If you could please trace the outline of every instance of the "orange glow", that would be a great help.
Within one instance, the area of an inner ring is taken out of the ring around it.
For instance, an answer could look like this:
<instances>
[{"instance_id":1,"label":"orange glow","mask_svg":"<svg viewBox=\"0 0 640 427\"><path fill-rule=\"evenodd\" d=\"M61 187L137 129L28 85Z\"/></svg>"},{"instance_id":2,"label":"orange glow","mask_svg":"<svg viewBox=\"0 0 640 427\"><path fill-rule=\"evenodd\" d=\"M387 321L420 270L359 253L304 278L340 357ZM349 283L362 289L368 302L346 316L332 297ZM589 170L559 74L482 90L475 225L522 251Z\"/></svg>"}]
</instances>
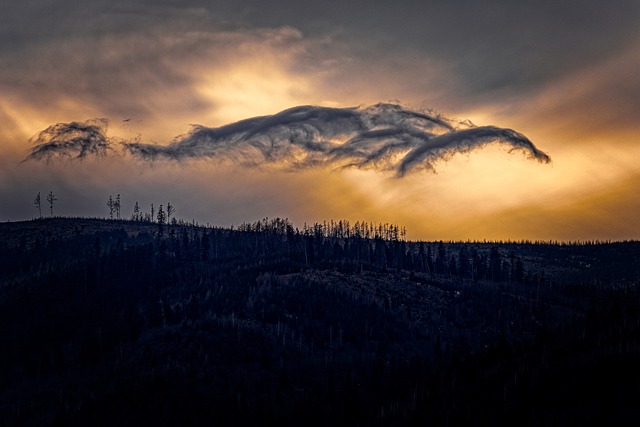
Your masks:
<instances>
[{"instance_id":1,"label":"orange glow","mask_svg":"<svg viewBox=\"0 0 640 427\"><path fill-rule=\"evenodd\" d=\"M29 150L28 138L52 124L105 116L111 119L109 135L130 140L140 134L144 141L165 144L189 130L189 123L217 126L255 116L270 114L298 105L352 106L398 98L407 105L465 105L465 99L457 98L449 66L427 58L389 57L375 67L348 57L336 46L336 56L311 57L332 41L308 39L295 30L286 28L214 34L185 34L182 39L161 39L172 54L164 72L176 81L153 80L153 63L132 67L124 88L114 86L118 99L110 98L110 84L85 80L86 90L75 93L73 66L61 65L50 86L43 71L33 79L44 87L46 103L30 97L34 92L5 86L0 101L1 193L18 182L32 183L28 191L56 188L67 197L103 199L108 194L122 193L124 202L158 203L170 199L183 217L227 226L268 216L289 217L296 225L329 219L397 223L407 227L410 239L505 239L560 240L622 238L640 238L640 199L637 194L640 183L638 124L628 118L630 113L586 103L585 99L607 100L607 87L598 86L604 74L619 75L638 62L638 53L628 53L577 75L551 84L538 95L503 100L475 109L455 113L457 119L470 119L478 125L490 124L519 130L552 156L553 164L541 164L495 145L435 163L436 173L422 172L396 179L390 171L342 169L333 166L291 171L279 166L254 168L216 161L146 163L117 152L115 156L99 160L19 164ZM116 38L100 41L101 54L116 65L145 51L149 40L137 35L127 42ZM131 45L133 51L116 54L121 47ZM183 50L197 52L192 56L174 54ZM30 193L20 202L29 206ZM79 43L79 50L96 47ZM82 69L80 61L71 65Z\"/></svg>"},{"instance_id":2,"label":"orange glow","mask_svg":"<svg viewBox=\"0 0 640 427\"><path fill-rule=\"evenodd\" d=\"M198 86L198 91L213 104L217 106L215 116L211 118L211 125L222 125L251 117L272 114L303 102L306 94L310 92L308 82L303 78L292 78L272 60L268 58L250 58L231 65L228 69L218 70L214 73L209 74Z\"/></svg>"}]
</instances>

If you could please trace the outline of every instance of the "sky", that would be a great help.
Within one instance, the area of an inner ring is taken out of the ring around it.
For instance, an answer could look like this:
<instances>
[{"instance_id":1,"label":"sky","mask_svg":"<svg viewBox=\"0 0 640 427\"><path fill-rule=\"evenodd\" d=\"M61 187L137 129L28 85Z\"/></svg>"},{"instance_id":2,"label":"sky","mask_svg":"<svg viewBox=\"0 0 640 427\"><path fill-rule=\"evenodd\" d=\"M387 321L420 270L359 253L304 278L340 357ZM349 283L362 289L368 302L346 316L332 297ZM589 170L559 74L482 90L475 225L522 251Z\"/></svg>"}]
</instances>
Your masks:
<instances>
[{"instance_id":1,"label":"sky","mask_svg":"<svg viewBox=\"0 0 640 427\"><path fill-rule=\"evenodd\" d=\"M640 239L640 58L640 4L637 0L583 1L323 1L87 0L27 0L0 3L0 200L0 222L36 218L35 195L55 192L54 215L107 217L109 196L121 195L123 216L130 216L137 201L144 211L171 202L180 218L227 227L268 217L289 218L295 225L333 219L405 225L408 238L427 240L551 240L566 241Z\"/></svg>"}]
</instances>

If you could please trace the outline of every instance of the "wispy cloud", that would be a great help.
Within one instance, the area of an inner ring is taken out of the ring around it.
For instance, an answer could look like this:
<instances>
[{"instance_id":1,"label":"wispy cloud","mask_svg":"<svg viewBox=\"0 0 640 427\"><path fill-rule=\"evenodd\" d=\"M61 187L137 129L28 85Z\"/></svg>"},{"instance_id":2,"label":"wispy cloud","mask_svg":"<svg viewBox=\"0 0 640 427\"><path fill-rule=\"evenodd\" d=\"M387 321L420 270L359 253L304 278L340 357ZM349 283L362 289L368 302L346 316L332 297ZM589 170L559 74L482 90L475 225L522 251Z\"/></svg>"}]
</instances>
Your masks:
<instances>
[{"instance_id":1,"label":"wispy cloud","mask_svg":"<svg viewBox=\"0 0 640 427\"><path fill-rule=\"evenodd\" d=\"M510 147L510 151L521 150L525 152L532 158L545 163L551 162L550 156L536 148L530 140L522 134L510 129L488 126L465 129L457 129L423 142L406 154L397 166L397 174L402 175L422 164L426 168L432 168L432 162L439 159L444 159L453 154L467 152L491 143L501 143Z\"/></svg>"},{"instance_id":2,"label":"wispy cloud","mask_svg":"<svg viewBox=\"0 0 640 427\"><path fill-rule=\"evenodd\" d=\"M83 159L88 156L104 157L111 148L112 140L106 136L109 120L102 118L82 122L60 123L50 126L31 139L34 146L25 160L50 160L55 157L63 157L79 159Z\"/></svg>"},{"instance_id":3,"label":"wispy cloud","mask_svg":"<svg viewBox=\"0 0 640 427\"><path fill-rule=\"evenodd\" d=\"M274 164L292 168L308 167L323 164L336 166L393 170L399 176L419 169L432 169L435 161L445 159L456 153L465 152L495 142L505 144L513 150L522 150L538 161L549 162L550 158L523 135L513 130L489 126L477 127L471 123L449 119L437 114L413 111L394 104L381 104L366 107L334 108L311 106L295 107L273 115L252 118L215 128L195 126L190 133L177 138L170 144L165 146L136 142L124 143L125 149L135 156L151 160L164 159L183 160L194 158L229 159L250 165Z\"/></svg>"},{"instance_id":4,"label":"wispy cloud","mask_svg":"<svg viewBox=\"0 0 640 427\"><path fill-rule=\"evenodd\" d=\"M366 107L336 108L313 106L299 106L268 116L255 117L218 127L195 125L188 134L177 137L168 145L149 144L138 141L119 141L124 150L135 157L147 160L173 160L181 162L193 159L211 159L234 162L245 165L270 165L291 169L305 168L322 165L347 168L351 167L393 171L398 177L419 170L433 170L435 161L448 159L451 155L472 150L493 143L503 143L513 150L522 150L532 158L542 162L549 162L550 158L523 135L513 130L491 126L476 126L470 122L449 119L433 112L412 111L395 104L382 103ZM57 124L41 132L28 159L50 159L55 156L82 159L89 155L105 156L113 140L106 136L107 120L101 119L82 123Z\"/></svg>"}]
</instances>

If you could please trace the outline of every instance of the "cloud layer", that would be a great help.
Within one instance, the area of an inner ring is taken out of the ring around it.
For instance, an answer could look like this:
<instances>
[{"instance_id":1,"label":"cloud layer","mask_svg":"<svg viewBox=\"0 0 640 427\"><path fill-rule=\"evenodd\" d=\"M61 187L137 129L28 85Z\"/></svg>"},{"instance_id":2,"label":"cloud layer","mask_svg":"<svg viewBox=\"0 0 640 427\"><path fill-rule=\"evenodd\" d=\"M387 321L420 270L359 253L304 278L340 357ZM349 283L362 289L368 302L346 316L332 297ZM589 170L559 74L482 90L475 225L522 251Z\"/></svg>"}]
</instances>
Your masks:
<instances>
[{"instance_id":1,"label":"cloud layer","mask_svg":"<svg viewBox=\"0 0 640 427\"><path fill-rule=\"evenodd\" d=\"M292 169L323 165L390 170L399 176L418 170L433 170L435 161L445 160L455 153L467 152L491 143L503 143L512 150L522 150L532 158L542 162L549 162L550 158L523 135L513 130L491 126L476 126L468 121L463 122L446 118L438 114L413 111L394 104L379 103L368 107L336 108L313 106L299 106L268 116L255 117L218 127L195 126L188 134L176 138L168 145L149 144L136 141L119 141L123 149L135 157L148 160L168 159L178 161L201 159L229 160L245 165L272 165ZM89 155L104 156L110 148L112 140L106 136L107 122L104 118L86 122L59 123L42 131L35 140L36 144L28 158L36 160L49 159L56 156L82 159Z\"/></svg>"}]
</instances>

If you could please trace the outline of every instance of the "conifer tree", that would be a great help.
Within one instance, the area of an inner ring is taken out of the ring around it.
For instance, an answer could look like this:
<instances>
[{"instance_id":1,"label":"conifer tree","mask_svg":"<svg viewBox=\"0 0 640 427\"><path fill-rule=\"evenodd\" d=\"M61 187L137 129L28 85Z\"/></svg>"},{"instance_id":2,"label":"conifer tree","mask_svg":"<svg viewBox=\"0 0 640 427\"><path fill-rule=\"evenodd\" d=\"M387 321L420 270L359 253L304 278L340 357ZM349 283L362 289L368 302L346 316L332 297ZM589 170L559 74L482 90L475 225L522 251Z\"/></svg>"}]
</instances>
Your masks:
<instances>
[{"instance_id":1,"label":"conifer tree","mask_svg":"<svg viewBox=\"0 0 640 427\"><path fill-rule=\"evenodd\" d=\"M42 218L41 203L41 198L40 193L39 191L35 199L34 203L39 212L39 216L40 220Z\"/></svg>"},{"instance_id":2,"label":"conifer tree","mask_svg":"<svg viewBox=\"0 0 640 427\"><path fill-rule=\"evenodd\" d=\"M113 219L113 216L115 207L115 203L111 195L110 194L108 201L107 200L107 205L109 208L109 219Z\"/></svg>"},{"instance_id":3,"label":"conifer tree","mask_svg":"<svg viewBox=\"0 0 640 427\"><path fill-rule=\"evenodd\" d=\"M461 277L465 278L469 278L471 270L471 264L469 260L469 254L467 248L465 244L463 244L459 252L458 257L458 273Z\"/></svg>"},{"instance_id":4,"label":"conifer tree","mask_svg":"<svg viewBox=\"0 0 640 427\"><path fill-rule=\"evenodd\" d=\"M117 194L114 207L116 214L116 218L119 219L120 219L120 213L121 203L120 194Z\"/></svg>"},{"instance_id":5,"label":"conifer tree","mask_svg":"<svg viewBox=\"0 0 640 427\"><path fill-rule=\"evenodd\" d=\"M47 196L47 202L49 203L50 209L50 216L53 217L53 212L54 202L58 200L52 191L50 191L50 192Z\"/></svg>"},{"instance_id":6,"label":"conifer tree","mask_svg":"<svg viewBox=\"0 0 640 427\"><path fill-rule=\"evenodd\" d=\"M167 224L169 224L171 220L172 215L176 214L173 206L170 202L167 204L166 220Z\"/></svg>"},{"instance_id":7,"label":"conifer tree","mask_svg":"<svg viewBox=\"0 0 640 427\"><path fill-rule=\"evenodd\" d=\"M157 220L158 224L163 225L165 224L166 220L165 211L164 213L163 207L161 204L158 209L157 218Z\"/></svg>"},{"instance_id":8,"label":"conifer tree","mask_svg":"<svg viewBox=\"0 0 640 427\"><path fill-rule=\"evenodd\" d=\"M138 202L136 200L134 207L133 213L132 216L132 220L136 221L140 221L141 219L140 210Z\"/></svg>"}]
</instances>

